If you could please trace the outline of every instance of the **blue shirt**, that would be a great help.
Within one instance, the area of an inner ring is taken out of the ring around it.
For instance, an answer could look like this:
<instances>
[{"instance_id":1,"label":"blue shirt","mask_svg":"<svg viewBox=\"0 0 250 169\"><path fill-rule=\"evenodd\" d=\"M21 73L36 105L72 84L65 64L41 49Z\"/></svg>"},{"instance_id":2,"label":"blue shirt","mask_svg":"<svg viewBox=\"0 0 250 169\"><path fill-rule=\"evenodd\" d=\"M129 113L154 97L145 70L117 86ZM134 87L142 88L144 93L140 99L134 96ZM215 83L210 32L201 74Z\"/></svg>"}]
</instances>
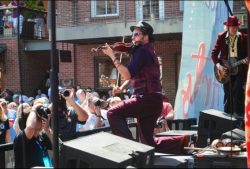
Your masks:
<instances>
[{"instance_id":1,"label":"blue shirt","mask_svg":"<svg viewBox=\"0 0 250 169\"><path fill-rule=\"evenodd\" d=\"M8 109L7 117L9 120L10 124L9 127L10 125L10 130L11 142L13 142L16 135L16 133L13 127L14 121L16 118L16 112L14 110Z\"/></svg>"}]
</instances>

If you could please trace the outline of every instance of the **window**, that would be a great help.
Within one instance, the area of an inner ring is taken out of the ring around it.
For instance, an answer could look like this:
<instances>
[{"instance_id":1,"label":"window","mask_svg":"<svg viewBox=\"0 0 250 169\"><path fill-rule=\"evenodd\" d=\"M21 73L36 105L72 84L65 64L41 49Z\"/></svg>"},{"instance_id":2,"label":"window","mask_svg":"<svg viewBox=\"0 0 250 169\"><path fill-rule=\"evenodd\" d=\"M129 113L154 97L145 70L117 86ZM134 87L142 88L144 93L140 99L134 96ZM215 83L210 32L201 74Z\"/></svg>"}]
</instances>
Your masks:
<instances>
[{"instance_id":1,"label":"window","mask_svg":"<svg viewBox=\"0 0 250 169\"><path fill-rule=\"evenodd\" d=\"M180 9L180 11L184 11L184 1L179 1Z\"/></svg>"},{"instance_id":2,"label":"window","mask_svg":"<svg viewBox=\"0 0 250 169\"><path fill-rule=\"evenodd\" d=\"M78 23L78 0L73 0L71 1L72 15L72 23L73 25L77 25Z\"/></svg>"},{"instance_id":3,"label":"window","mask_svg":"<svg viewBox=\"0 0 250 169\"><path fill-rule=\"evenodd\" d=\"M164 1L162 0L140 0L136 1L136 3L137 8L136 15L137 20L150 19L164 19Z\"/></svg>"},{"instance_id":4,"label":"window","mask_svg":"<svg viewBox=\"0 0 250 169\"><path fill-rule=\"evenodd\" d=\"M146 19L155 18L159 18L159 1L157 0L146 0L145 2L144 0L143 7L143 18Z\"/></svg>"},{"instance_id":5,"label":"window","mask_svg":"<svg viewBox=\"0 0 250 169\"><path fill-rule=\"evenodd\" d=\"M95 57L94 64L95 62L95 87L98 89L108 89L112 88L116 85L120 85L120 83L123 83L122 79L119 77L117 69L114 67L112 62L109 58L104 56L105 57ZM125 56L124 56L122 60L122 64L127 65L128 61L129 63L129 58ZM116 84L117 82L117 78L119 78L118 84Z\"/></svg>"},{"instance_id":6,"label":"window","mask_svg":"<svg viewBox=\"0 0 250 169\"><path fill-rule=\"evenodd\" d=\"M118 16L119 14L119 8L118 4L119 6L118 0L93 0L92 2L91 0L92 13L92 17L96 17L111 16Z\"/></svg>"}]
</instances>

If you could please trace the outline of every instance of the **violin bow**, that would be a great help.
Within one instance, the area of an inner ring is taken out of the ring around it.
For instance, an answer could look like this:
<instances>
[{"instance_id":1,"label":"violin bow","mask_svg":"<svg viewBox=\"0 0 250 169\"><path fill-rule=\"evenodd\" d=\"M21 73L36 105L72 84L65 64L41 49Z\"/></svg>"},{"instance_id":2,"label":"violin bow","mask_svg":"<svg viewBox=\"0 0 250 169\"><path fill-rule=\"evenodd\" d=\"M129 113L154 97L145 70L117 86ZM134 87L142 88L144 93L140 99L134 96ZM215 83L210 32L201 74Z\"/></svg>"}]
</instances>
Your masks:
<instances>
[{"instance_id":1,"label":"violin bow","mask_svg":"<svg viewBox=\"0 0 250 169\"><path fill-rule=\"evenodd\" d=\"M116 82L116 86L118 86L120 77L120 74L117 70L117 77ZM123 53L124 52L121 52L119 60L121 64L122 61ZM124 41L125 37L123 36L122 42L124 43Z\"/></svg>"}]
</instances>

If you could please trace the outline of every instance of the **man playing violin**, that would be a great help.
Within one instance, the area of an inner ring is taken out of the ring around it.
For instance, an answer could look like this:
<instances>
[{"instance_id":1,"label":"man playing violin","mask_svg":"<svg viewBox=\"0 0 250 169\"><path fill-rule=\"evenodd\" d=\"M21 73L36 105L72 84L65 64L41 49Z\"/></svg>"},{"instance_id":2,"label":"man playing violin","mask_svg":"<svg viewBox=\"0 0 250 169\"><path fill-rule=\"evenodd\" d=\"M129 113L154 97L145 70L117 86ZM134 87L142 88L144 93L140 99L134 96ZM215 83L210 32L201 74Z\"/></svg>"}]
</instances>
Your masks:
<instances>
[{"instance_id":1,"label":"man playing violin","mask_svg":"<svg viewBox=\"0 0 250 169\"><path fill-rule=\"evenodd\" d=\"M236 16L230 16L224 24L227 30L224 32L219 34L215 45L212 51L211 56L213 61L216 66L217 70L221 73L222 78L228 76L230 80L229 80L223 84L224 94L224 111L229 114L235 114L233 115L244 117L245 88L246 83L247 73L248 67L246 63L248 63L247 59L247 35L238 31L238 27L240 24ZM234 67L235 63L231 62L235 60L238 62L242 60L242 63L238 67ZM223 64L222 60L223 60L230 64ZM237 73L233 74L234 70L238 70ZM220 53L220 58L219 56Z\"/></svg>"},{"instance_id":2,"label":"man playing violin","mask_svg":"<svg viewBox=\"0 0 250 169\"><path fill-rule=\"evenodd\" d=\"M112 132L117 135L123 137L130 139L133 139L132 135L128 127L126 120L127 117L137 118L138 125L141 142L148 145L155 146L155 143L153 137L153 133L157 118L158 118L161 113L162 107L162 95L161 93L162 89L160 81L160 68L157 56L152 45L150 44L154 41L153 34L153 30L152 26L147 23L141 20L136 26L131 26L130 29L132 32L132 41L135 45L131 54L132 55L130 63L126 66L122 64L116 57L114 53L115 53L107 43L102 50L113 62L116 68L124 79L126 80L121 86L117 86L113 88L113 93L120 93L129 85L133 86L134 91L133 96L129 99L125 100L113 107L107 112L107 116L109 121Z\"/></svg>"}]
</instances>

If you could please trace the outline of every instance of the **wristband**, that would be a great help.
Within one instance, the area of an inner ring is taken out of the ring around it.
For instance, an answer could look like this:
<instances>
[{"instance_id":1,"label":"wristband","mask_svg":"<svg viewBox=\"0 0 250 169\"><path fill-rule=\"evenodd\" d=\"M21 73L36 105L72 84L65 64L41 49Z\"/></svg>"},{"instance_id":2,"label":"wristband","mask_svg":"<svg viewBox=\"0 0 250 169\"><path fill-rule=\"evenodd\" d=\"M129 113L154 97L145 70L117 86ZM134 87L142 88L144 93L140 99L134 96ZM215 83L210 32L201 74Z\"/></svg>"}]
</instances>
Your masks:
<instances>
[{"instance_id":1,"label":"wristband","mask_svg":"<svg viewBox=\"0 0 250 169\"><path fill-rule=\"evenodd\" d=\"M120 62L118 65L115 65L116 69L118 69L118 67L122 65Z\"/></svg>"},{"instance_id":2,"label":"wristband","mask_svg":"<svg viewBox=\"0 0 250 169\"><path fill-rule=\"evenodd\" d=\"M116 57L114 60L112 60L114 64L116 60L117 62L118 60Z\"/></svg>"}]
</instances>

